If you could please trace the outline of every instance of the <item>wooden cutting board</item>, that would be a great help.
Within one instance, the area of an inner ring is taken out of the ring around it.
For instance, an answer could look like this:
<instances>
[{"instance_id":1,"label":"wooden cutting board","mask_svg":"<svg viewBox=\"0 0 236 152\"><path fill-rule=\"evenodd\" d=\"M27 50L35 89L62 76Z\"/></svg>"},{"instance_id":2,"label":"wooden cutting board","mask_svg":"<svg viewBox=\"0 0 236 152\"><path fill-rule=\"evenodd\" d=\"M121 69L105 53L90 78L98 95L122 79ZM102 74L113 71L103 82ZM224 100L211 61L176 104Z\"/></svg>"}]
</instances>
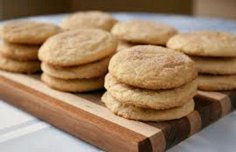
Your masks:
<instances>
[{"instance_id":1,"label":"wooden cutting board","mask_svg":"<svg viewBox=\"0 0 236 152\"><path fill-rule=\"evenodd\" d=\"M196 106L195 107L195 111L189 114L188 116L181 119L172 121L155 123L156 122L142 122L129 120L116 116L109 111L99 99L104 91L99 91L80 94L74 94L57 91L49 88L42 83L39 78L39 75L28 75L16 74L0 71L0 98L8 102L57 127L104 150L111 151L152 151L161 152L175 145L215 121L227 114L233 109L233 98L236 99L236 93L230 92L219 93L217 92L205 92L199 91L197 96L194 98Z\"/></svg>"}]
</instances>

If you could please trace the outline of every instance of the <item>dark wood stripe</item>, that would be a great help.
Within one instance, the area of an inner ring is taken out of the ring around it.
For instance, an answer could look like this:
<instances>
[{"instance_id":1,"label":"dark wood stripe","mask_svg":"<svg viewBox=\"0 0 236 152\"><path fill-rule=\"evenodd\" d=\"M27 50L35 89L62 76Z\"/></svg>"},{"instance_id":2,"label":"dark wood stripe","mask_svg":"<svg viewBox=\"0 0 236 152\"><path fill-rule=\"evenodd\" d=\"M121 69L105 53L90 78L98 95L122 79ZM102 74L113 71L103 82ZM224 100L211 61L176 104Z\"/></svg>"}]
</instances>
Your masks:
<instances>
[{"instance_id":1,"label":"dark wood stripe","mask_svg":"<svg viewBox=\"0 0 236 152\"><path fill-rule=\"evenodd\" d=\"M148 124L158 128L162 130L165 136L166 142L166 149L168 149L185 139L187 138L190 132L190 124L187 118L185 117L180 119L169 121L156 123L154 122L149 122Z\"/></svg>"},{"instance_id":2,"label":"dark wood stripe","mask_svg":"<svg viewBox=\"0 0 236 152\"><path fill-rule=\"evenodd\" d=\"M150 145L151 141L148 139L146 139L138 143L138 151L141 152L153 152L152 146ZM117 151L119 151L118 149Z\"/></svg>"},{"instance_id":3,"label":"dark wood stripe","mask_svg":"<svg viewBox=\"0 0 236 152\"><path fill-rule=\"evenodd\" d=\"M202 124L202 128L205 127L213 122L217 120L221 117L221 106L219 102L213 99L207 98L209 97L201 96L198 95L194 97L195 105L195 111L196 109L199 113L201 117Z\"/></svg>"},{"instance_id":4,"label":"dark wood stripe","mask_svg":"<svg viewBox=\"0 0 236 152\"><path fill-rule=\"evenodd\" d=\"M147 139L147 138L142 135L125 128L101 118L97 117L92 114L70 105L60 101L52 97L46 95L40 92L35 91L30 88L0 76L0 94L1 98L16 106L21 108L26 111L34 115L39 118L44 120L69 133L101 148L108 151L111 151L115 149L118 149L122 151L137 151L145 143L147 148L151 151L151 143Z\"/></svg>"},{"instance_id":5,"label":"dark wood stripe","mask_svg":"<svg viewBox=\"0 0 236 152\"><path fill-rule=\"evenodd\" d=\"M232 109L235 109L236 107L236 93L232 93L232 91L229 95L230 101L231 99Z\"/></svg>"}]
</instances>

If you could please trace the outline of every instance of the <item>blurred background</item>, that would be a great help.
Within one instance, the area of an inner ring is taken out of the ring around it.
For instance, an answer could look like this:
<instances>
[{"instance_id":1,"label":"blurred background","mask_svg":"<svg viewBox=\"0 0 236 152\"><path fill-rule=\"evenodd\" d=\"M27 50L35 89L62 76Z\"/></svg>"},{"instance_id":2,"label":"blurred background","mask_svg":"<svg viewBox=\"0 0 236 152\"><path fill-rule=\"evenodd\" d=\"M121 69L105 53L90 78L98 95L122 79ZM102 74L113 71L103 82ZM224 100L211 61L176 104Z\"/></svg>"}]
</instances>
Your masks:
<instances>
[{"instance_id":1,"label":"blurred background","mask_svg":"<svg viewBox=\"0 0 236 152\"><path fill-rule=\"evenodd\" d=\"M227 18L236 20L236 0L0 0L0 20L8 19L13 18L25 16L62 13L72 12L82 10L98 10L119 12L119 11L142 12L170 13L197 16L212 17L216 17Z\"/></svg>"}]
</instances>

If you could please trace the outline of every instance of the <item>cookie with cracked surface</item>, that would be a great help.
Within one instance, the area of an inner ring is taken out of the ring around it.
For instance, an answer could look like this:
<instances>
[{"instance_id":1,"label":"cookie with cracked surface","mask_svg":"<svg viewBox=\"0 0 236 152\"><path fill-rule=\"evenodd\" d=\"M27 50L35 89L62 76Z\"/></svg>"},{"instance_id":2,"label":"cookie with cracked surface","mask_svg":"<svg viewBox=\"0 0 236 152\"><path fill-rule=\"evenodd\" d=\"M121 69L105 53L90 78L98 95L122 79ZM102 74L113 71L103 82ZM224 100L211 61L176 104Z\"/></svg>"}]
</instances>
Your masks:
<instances>
[{"instance_id":1,"label":"cookie with cracked surface","mask_svg":"<svg viewBox=\"0 0 236 152\"><path fill-rule=\"evenodd\" d=\"M88 11L86 12L79 12L72 14L65 18L61 25L63 29L74 29L91 28L101 29L103 30L110 31L110 30L112 27L117 21L117 20L113 18L110 14L104 12L98 11Z\"/></svg>"},{"instance_id":2,"label":"cookie with cracked surface","mask_svg":"<svg viewBox=\"0 0 236 152\"><path fill-rule=\"evenodd\" d=\"M74 66L78 65L85 64L96 61L109 56L115 53L117 45L117 40L108 32L102 30L96 29L84 29L82 30L73 30L61 33L51 37L43 44L39 51L39 58L40 60L49 64L60 66Z\"/></svg>"},{"instance_id":3,"label":"cookie with cracked surface","mask_svg":"<svg viewBox=\"0 0 236 152\"><path fill-rule=\"evenodd\" d=\"M44 42L50 37L60 32L61 31L60 27L57 26L49 23L44 23L32 21L24 21L18 20L20 21L15 21L9 22L3 25L1 29L1 37L5 40L12 43L34 44L41 44Z\"/></svg>"},{"instance_id":4,"label":"cookie with cracked surface","mask_svg":"<svg viewBox=\"0 0 236 152\"><path fill-rule=\"evenodd\" d=\"M58 78L65 79L80 79L87 78L85 79L93 78L101 76L103 76L107 73L108 69L108 65L110 60L110 57L107 57L103 59L95 62L82 65L78 66L68 67L63 67L51 65L46 63L42 63L41 66L42 69L45 74Z\"/></svg>"},{"instance_id":5,"label":"cookie with cracked surface","mask_svg":"<svg viewBox=\"0 0 236 152\"><path fill-rule=\"evenodd\" d=\"M198 88L199 90L212 91L217 91L232 90L236 89L236 75L199 75L198 79L197 77L198 83Z\"/></svg>"},{"instance_id":6,"label":"cookie with cracked surface","mask_svg":"<svg viewBox=\"0 0 236 152\"><path fill-rule=\"evenodd\" d=\"M116 99L122 103L144 108L157 109L167 109L175 107L181 106L190 99L197 93L197 81L195 80L184 85L178 88L165 90L155 90L141 89L127 85L118 81L113 77L109 74L107 74L105 78L105 83L104 85L108 92Z\"/></svg>"},{"instance_id":7,"label":"cookie with cracked surface","mask_svg":"<svg viewBox=\"0 0 236 152\"><path fill-rule=\"evenodd\" d=\"M165 24L148 21L135 20L131 21L133 20L125 22L119 22L113 26L112 31L111 29L112 34L116 36L120 39L125 41L137 43L148 44L165 45L169 38L176 34L177 32L177 30L175 28Z\"/></svg>"},{"instance_id":8,"label":"cookie with cracked surface","mask_svg":"<svg viewBox=\"0 0 236 152\"><path fill-rule=\"evenodd\" d=\"M68 80L56 78L48 75L44 73L41 76L41 80L48 86L54 89L67 92L85 92L97 90L103 88L104 82L104 76L96 78L90 79L76 79Z\"/></svg>"},{"instance_id":9,"label":"cookie with cracked surface","mask_svg":"<svg viewBox=\"0 0 236 152\"><path fill-rule=\"evenodd\" d=\"M139 46L132 47L124 51L121 51L115 54L111 59L108 67L110 74L114 77L119 81L128 85L140 88L157 90L162 89L169 89L179 87L193 80L197 77L197 70L194 63L188 56L176 51L162 47L149 45L143 45Z\"/></svg>"},{"instance_id":10,"label":"cookie with cracked surface","mask_svg":"<svg viewBox=\"0 0 236 152\"><path fill-rule=\"evenodd\" d=\"M163 110L155 110L151 109L141 108L131 105L126 105L121 103L114 98L107 92L102 96L102 102L104 102L107 108L117 115L121 116L127 119L130 119L144 121L165 121L170 120L179 119L187 115L193 111L194 109L194 102L192 99L188 99L188 102L187 102L182 106L174 108Z\"/></svg>"},{"instance_id":11,"label":"cookie with cracked surface","mask_svg":"<svg viewBox=\"0 0 236 152\"><path fill-rule=\"evenodd\" d=\"M174 36L168 41L167 46L168 48L175 49L175 50L183 52L189 55L201 56L218 57L235 57L236 55L236 35L229 33L225 32L213 31L195 31L193 32L181 33Z\"/></svg>"},{"instance_id":12,"label":"cookie with cracked surface","mask_svg":"<svg viewBox=\"0 0 236 152\"><path fill-rule=\"evenodd\" d=\"M20 73L28 73L28 74L37 72L41 71L40 66L40 62L38 61L19 61L8 58L5 57L0 54L0 69L11 72Z\"/></svg>"},{"instance_id":13,"label":"cookie with cracked surface","mask_svg":"<svg viewBox=\"0 0 236 152\"><path fill-rule=\"evenodd\" d=\"M0 53L4 56L8 58L15 59L13 60L26 61L34 61L38 60L38 51L40 46L36 45L30 45L11 43L4 41L0 41Z\"/></svg>"},{"instance_id":14,"label":"cookie with cracked surface","mask_svg":"<svg viewBox=\"0 0 236 152\"><path fill-rule=\"evenodd\" d=\"M217 74L221 75L228 74L236 74L236 58L229 58L217 57L219 58L213 57L201 57L191 56L192 60L194 60L198 69L199 73L212 74Z\"/></svg>"}]
</instances>

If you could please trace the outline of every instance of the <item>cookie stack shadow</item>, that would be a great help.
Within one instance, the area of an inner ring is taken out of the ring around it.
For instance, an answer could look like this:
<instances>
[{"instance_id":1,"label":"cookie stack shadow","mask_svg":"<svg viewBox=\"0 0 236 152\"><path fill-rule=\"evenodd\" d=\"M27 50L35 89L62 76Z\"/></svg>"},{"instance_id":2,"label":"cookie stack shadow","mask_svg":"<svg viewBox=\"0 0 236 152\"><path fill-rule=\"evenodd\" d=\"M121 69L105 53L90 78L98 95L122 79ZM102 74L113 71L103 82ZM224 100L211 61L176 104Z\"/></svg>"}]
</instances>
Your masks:
<instances>
[{"instance_id":1,"label":"cookie stack shadow","mask_svg":"<svg viewBox=\"0 0 236 152\"><path fill-rule=\"evenodd\" d=\"M183 54L172 50L161 47L148 45L142 45L129 48L124 51L119 52L113 56L109 64L109 72L105 78L105 87L107 91L102 97L102 100L105 104L107 108L117 115L130 119L145 121L162 121L182 118L194 110L194 104L193 97L197 91L197 84L196 80L197 76L197 71L193 61L190 58Z\"/></svg>"},{"instance_id":2,"label":"cookie stack shadow","mask_svg":"<svg viewBox=\"0 0 236 152\"><path fill-rule=\"evenodd\" d=\"M233 34L225 32L213 31L196 31L194 32L180 33L170 39L167 44L167 47L171 48L184 53L190 56L195 62L199 72L198 83L198 90L214 91L218 91L231 90L236 89L236 68L235 70L236 62L236 36Z\"/></svg>"},{"instance_id":3,"label":"cookie stack shadow","mask_svg":"<svg viewBox=\"0 0 236 152\"><path fill-rule=\"evenodd\" d=\"M5 70L10 72L25 73L33 73L41 71L40 66L40 62L38 59L38 51L42 43L49 37L55 34L60 31L60 28L54 25L49 24L30 21L15 21L7 23L1 27L1 35L2 39L0 43L0 69Z\"/></svg>"},{"instance_id":4,"label":"cookie stack shadow","mask_svg":"<svg viewBox=\"0 0 236 152\"><path fill-rule=\"evenodd\" d=\"M103 88L104 82L104 76L107 72L109 62L110 58L114 53L117 46L117 42L115 38L108 32L98 29L81 29L79 30L70 30L56 35L48 39L39 50L39 57L42 62L41 66L43 71L42 78L41 76L42 81L50 87L59 90L69 92L84 92L91 91Z\"/></svg>"}]
</instances>

